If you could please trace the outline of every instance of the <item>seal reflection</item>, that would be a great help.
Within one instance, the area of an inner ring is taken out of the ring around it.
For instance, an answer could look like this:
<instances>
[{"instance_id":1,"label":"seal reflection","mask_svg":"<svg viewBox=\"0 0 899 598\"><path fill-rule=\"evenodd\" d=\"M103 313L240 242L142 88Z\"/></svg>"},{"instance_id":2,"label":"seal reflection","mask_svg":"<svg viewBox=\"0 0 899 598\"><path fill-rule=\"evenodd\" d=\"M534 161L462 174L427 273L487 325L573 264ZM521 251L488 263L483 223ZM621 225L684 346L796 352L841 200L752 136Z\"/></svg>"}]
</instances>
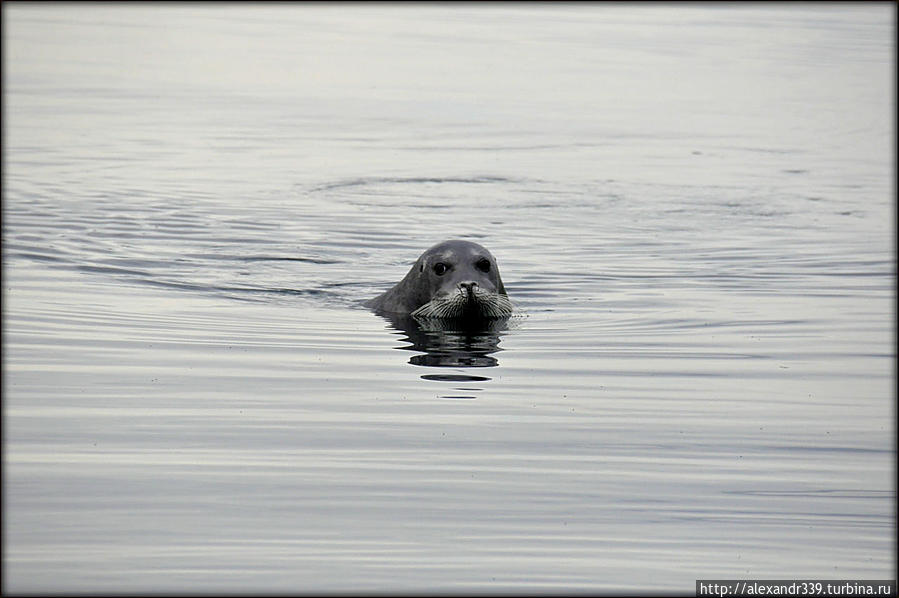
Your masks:
<instances>
[{"instance_id":1,"label":"seal reflection","mask_svg":"<svg viewBox=\"0 0 899 598\"><path fill-rule=\"evenodd\" d=\"M403 340L410 344L396 348L418 353L409 359L409 364L428 367L496 367L500 362L492 355L502 350L499 346L501 333L508 329L508 318L472 321L426 318L418 318L414 316L388 313L379 313L393 328L406 335ZM490 378L479 376L433 374L421 376L425 379L451 381L486 381Z\"/></svg>"}]
</instances>

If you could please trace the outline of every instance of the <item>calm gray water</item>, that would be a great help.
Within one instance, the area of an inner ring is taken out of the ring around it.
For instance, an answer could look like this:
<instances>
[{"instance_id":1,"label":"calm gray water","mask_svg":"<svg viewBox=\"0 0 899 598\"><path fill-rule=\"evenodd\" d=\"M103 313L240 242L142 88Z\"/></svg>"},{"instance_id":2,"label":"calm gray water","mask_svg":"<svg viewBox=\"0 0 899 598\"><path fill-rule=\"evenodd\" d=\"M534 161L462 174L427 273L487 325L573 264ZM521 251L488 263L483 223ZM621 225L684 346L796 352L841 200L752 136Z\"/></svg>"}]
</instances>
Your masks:
<instances>
[{"instance_id":1,"label":"calm gray water","mask_svg":"<svg viewBox=\"0 0 899 598\"><path fill-rule=\"evenodd\" d=\"M895 5L281 5L4 4L3 299L4 332L3 587L4 592L692 592L696 578L894 578L895 570ZM479 335L398 328L359 305L399 279L423 249L446 238L470 239L490 248L523 318Z\"/></svg>"}]
</instances>

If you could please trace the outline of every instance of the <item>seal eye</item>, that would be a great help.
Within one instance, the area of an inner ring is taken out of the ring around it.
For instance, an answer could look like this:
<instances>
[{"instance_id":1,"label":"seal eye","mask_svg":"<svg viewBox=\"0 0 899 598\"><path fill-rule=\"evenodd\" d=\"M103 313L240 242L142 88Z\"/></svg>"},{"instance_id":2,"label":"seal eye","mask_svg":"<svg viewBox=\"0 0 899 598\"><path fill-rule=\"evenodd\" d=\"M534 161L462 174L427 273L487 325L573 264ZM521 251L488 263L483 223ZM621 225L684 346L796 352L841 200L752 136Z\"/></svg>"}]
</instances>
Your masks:
<instances>
[{"instance_id":1,"label":"seal eye","mask_svg":"<svg viewBox=\"0 0 899 598\"><path fill-rule=\"evenodd\" d=\"M482 258L476 262L477 269L485 273L489 272L491 267L490 261L485 258Z\"/></svg>"},{"instance_id":2,"label":"seal eye","mask_svg":"<svg viewBox=\"0 0 899 598\"><path fill-rule=\"evenodd\" d=\"M439 276L441 276L449 270L449 266L443 263L438 263L433 266L434 272Z\"/></svg>"}]
</instances>

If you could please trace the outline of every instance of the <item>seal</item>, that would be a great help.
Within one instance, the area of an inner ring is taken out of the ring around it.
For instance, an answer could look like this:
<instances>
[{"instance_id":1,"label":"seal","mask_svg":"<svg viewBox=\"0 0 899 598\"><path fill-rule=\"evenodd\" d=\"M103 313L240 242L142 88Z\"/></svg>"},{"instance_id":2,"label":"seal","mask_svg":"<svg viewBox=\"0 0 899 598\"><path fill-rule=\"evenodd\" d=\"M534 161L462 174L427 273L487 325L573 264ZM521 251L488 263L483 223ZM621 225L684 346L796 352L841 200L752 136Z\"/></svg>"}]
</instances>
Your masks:
<instances>
[{"instance_id":1,"label":"seal","mask_svg":"<svg viewBox=\"0 0 899 598\"><path fill-rule=\"evenodd\" d=\"M416 318L460 319L469 320L504 318L513 315L513 306L506 293L495 259L488 250L476 243L462 240L448 240L432 246L421 255L403 279L387 291L363 304L377 311L399 314L408 314Z\"/></svg>"}]
</instances>

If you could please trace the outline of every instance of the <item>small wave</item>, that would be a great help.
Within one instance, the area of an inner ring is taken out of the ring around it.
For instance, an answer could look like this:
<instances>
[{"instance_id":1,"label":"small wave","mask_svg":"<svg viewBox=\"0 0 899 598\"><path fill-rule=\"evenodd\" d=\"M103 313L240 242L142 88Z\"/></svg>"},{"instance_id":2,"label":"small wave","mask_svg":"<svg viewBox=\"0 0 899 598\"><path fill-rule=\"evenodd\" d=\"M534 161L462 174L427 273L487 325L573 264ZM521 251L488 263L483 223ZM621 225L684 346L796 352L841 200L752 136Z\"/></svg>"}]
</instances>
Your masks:
<instances>
[{"instance_id":1,"label":"small wave","mask_svg":"<svg viewBox=\"0 0 899 598\"><path fill-rule=\"evenodd\" d=\"M22 251L15 254L18 257L43 262L63 262L68 261L64 258L59 257L61 256L34 252L26 252Z\"/></svg>"},{"instance_id":2,"label":"small wave","mask_svg":"<svg viewBox=\"0 0 899 598\"><path fill-rule=\"evenodd\" d=\"M470 177L367 177L351 179L322 184L311 188L308 192L321 192L340 188L392 184L445 184L449 183L462 184L479 184L514 183L519 181L505 177L485 175Z\"/></svg>"},{"instance_id":3,"label":"small wave","mask_svg":"<svg viewBox=\"0 0 899 598\"><path fill-rule=\"evenodd\" d=\"M163 280L146 277L135 281L139 284L156 287L226 296L232 299L257 302L267 302L266 297L309 297L328 304L346 305L347 301L340 294L324 289L304 289L223 285L215 285L167 280Z\"/></svg>"},{"instance_id":4,"label":"small wave","mask_svg":"<svg viewBox=\"0 0 899 598\"><path fill-rule=\"evenodd\" d=\"M891 500L895 498L895 492L890 490L844 489L812 489L792 490L788 489L782 490L750 489L732 491L724 490L723 494L769 497L793 497L806 499L819 497L826 498L843 498L866 499Z\"/></svg>"},{"instance_id":5,"label":"small wave","mask_svg":"<svg viewBox=\"0 0 899 598\"><path fill-rule=\"evenodd\" d=\"M110 266L81 265L76 265L75 269L83 272L103 274L115 274L145 277L150 275L146 271Z\"/></svg>"},{"instance_id":6,"label":"small wave","mask_svg":"<svg viewBox=\"0 0 899 598\"><path fill-rule=\"evenodd\" d=\"M324 265L329 265L342 263L338 260L303 257L271 256L243 256L235 259L244 262L282 261L310 263Z\"/></svg>"}]
</instances>

